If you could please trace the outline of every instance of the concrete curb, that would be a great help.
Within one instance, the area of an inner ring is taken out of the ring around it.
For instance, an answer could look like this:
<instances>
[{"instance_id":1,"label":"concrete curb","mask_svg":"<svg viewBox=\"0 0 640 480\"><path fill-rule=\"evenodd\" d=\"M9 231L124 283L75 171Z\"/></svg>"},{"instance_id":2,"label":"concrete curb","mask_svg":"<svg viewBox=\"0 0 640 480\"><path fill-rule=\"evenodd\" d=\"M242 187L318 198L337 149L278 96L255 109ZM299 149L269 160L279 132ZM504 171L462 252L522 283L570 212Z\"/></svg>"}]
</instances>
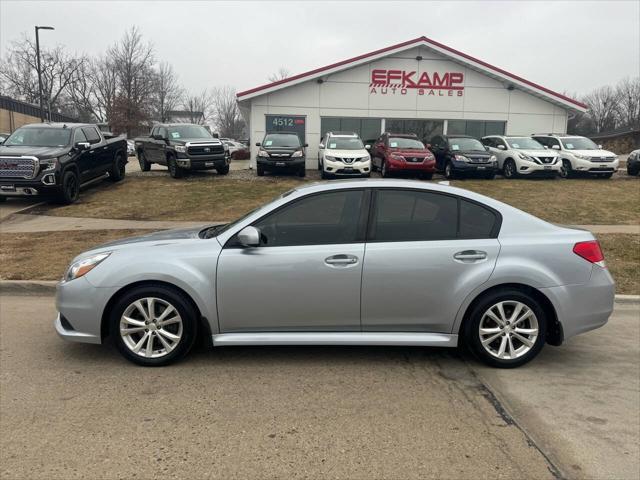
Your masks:
<instances>
[{"instance_id":1,"label":"concrete curb","mask_svg":"<svg viewBox=\"0 0 640 480\"><path fill-rule=\"evenodd\" d=\"M55 293L57 281L32 280L0 280L0 294L6 294L17 295L21 294L28 295L45 295ZM617 303L630 304L640 303L640 295L629 295L615 294L615 300Z\"/></svg>"}]
</instances>

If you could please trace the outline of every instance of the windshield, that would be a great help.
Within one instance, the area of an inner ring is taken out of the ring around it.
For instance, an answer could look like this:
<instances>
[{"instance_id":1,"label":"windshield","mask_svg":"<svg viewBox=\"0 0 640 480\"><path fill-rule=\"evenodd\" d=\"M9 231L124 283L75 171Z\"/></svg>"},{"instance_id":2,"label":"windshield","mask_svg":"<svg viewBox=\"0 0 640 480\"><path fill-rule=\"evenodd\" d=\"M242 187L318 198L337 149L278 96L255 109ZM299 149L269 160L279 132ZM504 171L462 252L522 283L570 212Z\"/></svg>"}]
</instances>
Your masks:
<instances>
[{"instance_id":1,"label":"windshield","mask_svg":"<svg viewBox=\"0 0 640 480\"><path fill-rule=\"evenodd\" d=\"M451 150L458 151L456 150L465 151L484 151L486 150L483 144L478 140L474 138L450 138Z\"/></svg>"},{"instance_id":2,"label":"windshield","mask_svg":"<svg viewBox=\"0 0 640 480\"><path fill-rule=\"evenodd\" d=\"M59 147L69 145L71 136L71 129L65 128L54 128L46 127L38 128L31 127L29 128L19 128L8 138L4 144L6 146L22 146L45 147Z\"/></svg>"},{"instance_id":3,"label":"windshield","mask_svg":"<svg viewBox=\"0 0 640 480\"><path fill-rule=\"evenodd\" d=\"M389 137L389 148L412 149L419 149L424 150L425 148L424 144L420 141L416 139L411 138L397 137Z\"/></svg>"},{"instance_id":4,"label":"windshield","mask_svg":"<svg viewBox=\"0 0 640 480\"><path fill-rule=\"evenodd\" d=\"M267 147L295 148L299 147L301 146L300 141L297 135L293 134L267 134L264 139L262 146Z\"/></svg>"},{"instance_id":5,"label":"windshield","mask_svg":"<svg viewBox=\"0 0 640 480\"><path fill-rule=\"evenodd\" d=\"M594 142L587 138L583 137L571 137L569 138L562 138L561 140L563 144L565 149L570 150L598 150L599 148Z\"/></svg>"},{"instance_id":6,"label":"windshield","mask_svg":"<svg viewBox=\"0 0 640 480\"><path fill-rule=\"evenodd\" d=\"M329 137L327 147L328 149L345 150L360 150L364 148L362 141L356 137Z\"/></svg>"},{"instance_id":7,"label":"windshield","mask_svg":"<svg viewBox=\"0 0 640 480\"><path fill-rule=\"evenodd\" d=\"M178 139L187 138L191 139L196 138L213 138L212 136L204 127L195 125L185 125L183 126L179 126L167 127L168 135L168 139Z\"/></svg>"},{"instance_id":8,"label":"windshield","mask_svg":"<svg viewBox=\"0 0 640 480\"><path fill-rule=\"evenodd\" d=\"M516 149L522 149L543 150L544 148L540 143L533 139L529 137L519 137L517 138L508 138L507 141L511 148Z\"/></svg>"}]
</instances>

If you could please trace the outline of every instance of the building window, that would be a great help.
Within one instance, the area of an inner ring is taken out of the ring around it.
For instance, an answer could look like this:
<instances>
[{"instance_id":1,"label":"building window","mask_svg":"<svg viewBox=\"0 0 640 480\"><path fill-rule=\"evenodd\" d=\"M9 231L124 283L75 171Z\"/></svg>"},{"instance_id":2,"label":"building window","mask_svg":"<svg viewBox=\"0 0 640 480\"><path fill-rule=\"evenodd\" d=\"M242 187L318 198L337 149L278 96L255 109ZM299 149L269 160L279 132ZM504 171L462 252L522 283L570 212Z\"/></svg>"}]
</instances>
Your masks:
<instances>
[{"instance_id":1,"label":"building window","mask_svg":"<svg viewBox=\"0 0 640 480\"><path fill-rule=\"evenodd\" d=\"M432 137L443 133L444 122L441 120L387 119L385 128L387 132L394 133L416 134L418 138L424 142L428 142Z\"/></svg>"},{"instance_id":2,"label":"building window","mask_svg":"<svg viewBox=\"0 0 640 480\"><path fill-rule=\"evenodd\" d=\"M487 121L465 120L449 120L447 135L457 134L468 135L478 138L489 135L504 135L506 122L498 121Z\"/></svg>"},{"instance_id":3,"label":"building window","mask_svg":"<svg viewBox=\"0 0 640 480\"><path fill-rule=\"evenodd\" d=\"M365 140L379 138L381 131L381 119L363 118L339 117L321 117L321 139L328 131L337 131L354 132L358 134L361 139Z\"/></svg>"}]
</instances>

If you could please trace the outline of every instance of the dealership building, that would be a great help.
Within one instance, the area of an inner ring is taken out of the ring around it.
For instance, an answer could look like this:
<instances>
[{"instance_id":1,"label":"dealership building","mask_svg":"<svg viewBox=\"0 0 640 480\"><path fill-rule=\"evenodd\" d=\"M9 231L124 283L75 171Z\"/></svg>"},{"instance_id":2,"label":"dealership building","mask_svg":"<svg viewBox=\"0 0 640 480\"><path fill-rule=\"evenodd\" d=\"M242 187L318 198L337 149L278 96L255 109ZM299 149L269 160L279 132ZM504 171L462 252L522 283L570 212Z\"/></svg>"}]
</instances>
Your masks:
<instances>
[{"instance_id":1,"label":"dealership building","mask_svg":"<svg viewBox=\"0 0 640 480\"><path fill-rule=\"evenodd\" d=\"M382 132L415 133L425 142L437 134L465 134L477 137L492 134L527 135L534 133L566 133L568 118L578 112L586 112L586 106L575 100L425 37L421 37L268 84L237 93L239 107L248 125L254 167L257 150L255 143L261 141L266 132L295 131L307 144L307 168L316 168L319 142L326 131L355 131L364 141L377 138Z\"/></svg>"}]
</instances>

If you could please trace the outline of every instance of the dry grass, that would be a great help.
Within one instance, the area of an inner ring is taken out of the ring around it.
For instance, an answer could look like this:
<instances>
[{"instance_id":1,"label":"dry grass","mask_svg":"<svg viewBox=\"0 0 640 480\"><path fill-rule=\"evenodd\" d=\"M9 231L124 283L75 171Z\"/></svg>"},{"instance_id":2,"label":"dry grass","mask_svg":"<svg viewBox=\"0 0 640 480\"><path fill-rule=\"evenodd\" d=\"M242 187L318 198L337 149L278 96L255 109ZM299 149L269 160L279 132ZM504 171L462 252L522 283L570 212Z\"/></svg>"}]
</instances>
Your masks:
<instances>
[{"instance_id":1,"label":"dry grass","mask_svg":"<svg viewBox=\"0 0 640 480\"><path fill-rule=\"evenodd\" d=\"M48 205L40 208L38 212L50 215L101 218L144 220L222 221L233 219L290 189L303 184L305 180L292 177L255 177L249 172L242 172L242 177L220 177L213 175L192 176L178 181L167 176L130 176L124 182L114 185L106 183L83 192L79 202L70 206ZM637 179L599 180L582 179L570 180L511 180L497 179L492 181L484 180L462 180L451 182L456 186L487 195L510 204L549 221L566 224L640 224L640 183Z\"/></svg>"},{"instance_id":2,"label":"dry grass","mask_svg":"<svg viewBox=\"0 0 640 480\"><path fill-rule=\"evenodd\" d=\"M61 278L70 261L77 255L100 244L122 238L145 234L147 230L94 230L90 231L71 231L7 234L0 234L0 279L7 280L57 280Z\"/></svg>"},{"instance_id":3,"label":"dry grass","mask_svg":"<svg viewBox=\"0 0 640 480\"><path fill-rule=\"evenodd\" d=\"M56 280L60 278L71 259L78 254L99 244L125 237L145 234L146 230L102 230L98 231L50 232L19 234L0 234L0 278L14 280ZM640 294L640 237L632 234L603 234L597 236L604 250L608 266L617 283L617 293Z\"/></svg>"},{"instance_id":4,"label":"dry grass","mask_svg":"<svg viewBox=\"0 0 640 480\"><path fill-rule=\"evenodd\" d=\"M615 224L627 224L632 225L640 223L640 182L636 179L605 180L599 179L545 180L511 180L497 179L493 181L479 180L467 180L453 181L452 185L489 196L544 219L556 223L576 225Z\"/></svg>"},{"instance_id":5,"label":"dry grass","mask_svg":"<svg viewBox=\"0 0 640 480\"><path fill-rule=\"evenodd\" d=\"M622 294L632 294L636 295L640 294L640 236L631 234L598 234L597 237L603 249L607 265L616 283L616 292Z\"/></svg>"}]
</instances>

